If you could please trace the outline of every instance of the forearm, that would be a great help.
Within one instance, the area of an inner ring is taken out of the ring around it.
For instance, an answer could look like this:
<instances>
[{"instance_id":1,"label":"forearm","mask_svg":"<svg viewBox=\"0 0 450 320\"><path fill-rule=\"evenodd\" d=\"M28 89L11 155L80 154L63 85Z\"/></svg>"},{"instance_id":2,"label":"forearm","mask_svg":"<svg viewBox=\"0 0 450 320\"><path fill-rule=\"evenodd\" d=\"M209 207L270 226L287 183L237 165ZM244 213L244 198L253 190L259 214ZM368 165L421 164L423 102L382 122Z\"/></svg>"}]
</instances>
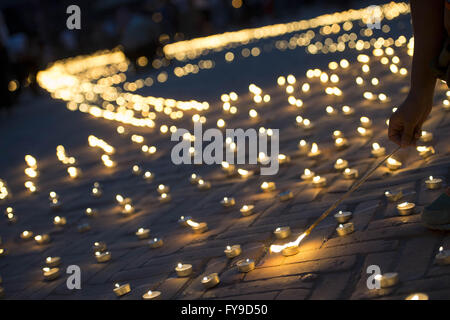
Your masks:
<instances>
[{"instance_id":1,"label":"forearm","mask_svg":"<svg viewBox=\"0 0 450 320\"><path fill-rule=\"evenodd\" d=\"M412 0L410 1L414 35L414 53L412 65L411 80L411 87L410 94L419 94L418 99L432 99L434 94L434 90L436 82L436 77L433 73L430 67L430 63L438 56L441 50L445 35L444 26L444 0Z\"/></svg>"}]
</instances>

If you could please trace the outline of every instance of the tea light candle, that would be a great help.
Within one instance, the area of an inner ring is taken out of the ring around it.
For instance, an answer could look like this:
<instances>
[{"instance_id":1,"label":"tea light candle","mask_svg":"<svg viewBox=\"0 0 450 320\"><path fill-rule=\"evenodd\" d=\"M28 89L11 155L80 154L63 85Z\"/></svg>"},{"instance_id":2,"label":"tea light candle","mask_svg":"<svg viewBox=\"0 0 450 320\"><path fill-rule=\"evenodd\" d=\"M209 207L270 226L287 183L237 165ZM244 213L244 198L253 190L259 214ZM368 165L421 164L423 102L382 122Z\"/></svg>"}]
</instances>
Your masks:
<instances>
[{"instance_id":1,"label":"tea light candle","mask_svg":"<svg viewBox=\"0 0 450 320\"><path fill-rule=\"evenodd\" d=\"M342 170L348 167L348 161L340 158L336 160L334 167L337 170Z\"/></svg>"},{"instance_id":2,"label":"tea light candle","mask_svg":"<svg viewBox=\"0 0 450 320\"><path fill-rule=\"evenodd\" d=\"M168 193L170 189L169 186L166 186L162 184L160 184L157 189L157 190L159 194Z\"/></svg>"},{"instance_id":3,"label":"tea light candle","mask_svg":"<svg viewBox=\"0 0 450 320\"><path fill-rule=\"evenodd\" d=\"M32 231L28 231L27 230L23 231L20 235L20 238L24 240L29 240L33 237L33 233Z\"/></svg>"},{"instance_id":4,"label":"tea light candle","mask_svg":"<svg viewBox=\"0 0 450 320\"><path fill-rule=\"evenodd\" d=\"M154 237L156 238L150 239L148 243L151 248L158 248L162 246L163 244L163 240L160 238Z\"/></svg>"},{"instance_id":5,"label":"tea light candle","mask_svg":"<svg viewBox=\"0 0 450 320\"><path fill-rule=\"evenodd\" d=\"M42 235L36 235L34 238L37 244L41 245L46 244L50 242L50 236L48 234L44 234Z\"/></svg>"},{"instance_id":6,"label":"tea light candle","mask_svg":"<svg viewBox=\"0 0 450 320\"><path fill-rule=\"evenodd\" d=\"M364 128L365 127L358 127L357 130L360 135L360 136L364 137L368 137L372 136L372 130Z\"/></svg>"},{"instance_id":7,"label":"tea light candle","mask_svg":"<svg viewBox=\"0 0 450 320\"><path fill-rule=\"evenodd\" d=\"M282 250L281 252L283 256L292 256L298 253L299 251L299 247L296 245L291 245L293 246L288 246L283 249Z\"/></svg>"},{"instance_id":8,"label":"tea light candle","mask_svg":"<svg viewBox=\"0 0 450 320\"><path fill-rule=\"evenodd\" d=\"M304 140L300 140L298 145L299 151L300 149L300 154L303 155L307 154L309 151L309 143L308 143Z\"/></svg>"},{"instance_id":9,"label":"tea light candle","mask_svg":"<svg viewBox=\"0 0 450 320\"><path fill-rule=\"evenodd\" d=\"M336 229L337 232L339 236L345 236L354 232L354 224L351 222L350 222L343 224L339 224L339 225Z\"/></svg>"},{"instance_id":10,"label":"tea light candle","mask_svg":"<svg viewBox=\"0 0 450 320\"><path fill-rule=\"evenodd\" d=\"M274 230L274 234L277 239L284 239L290 236L291 235L291 231L289 226L285 226L287 227L278 227Z\"/></svg>"},{"instance_id":11,"label":"tea light candle","mask_svg":"<svg viewBox=\"0 0 450 320\"><path fill-rule=\"evenodd\" d=\"M396 159L389 157L386 164L389 169L393 171L397 170L398 169L402 166L402 163Z\"/></svg>"},{"instance_id":12,"label":"tea light candle","mask_svg":"<svg viewBox=\"0 0 450 320\"><path fill-rule=\"evenodd\" d=\"M207 223L203 222L199 223L193 223L191 226L192 230L197 234L203 233L208 230L208 227Z\"/></svg>"},{"instance_id":13,"label":"tea light candle","mask_svg":"<svg viewBox=\"0 0 450 320\"><path fill-rule=\"evenodd\" d=\"M352 218L352 212L348 211L340 211L334 215L335 219L341 224L345 224L347 222Z\"/></svg>"},{"instance_id":14,"label":"tea light candle","mask_svg":"<svg viewBox=\"0 0 450 320\"><path fill-rule=\"evenodd\" d=\"M385 155L385 148L380 146L379 144L375 142L375 143L372 144L372 148L371 153L374 157L381 157Z\"/></svg>"},{"instance_id":15,"label":"tea light candle","mask_svg":"<svg viewBox=\"0 0 450 320\"><path fill-rule=\"evenodd\" d=\"M364 116L360 118L360 122L362 127L366 128L370 128L372 126L372 122L368 117Z\"/></svg>"},{"instance_id":16,"label":"tea light candle","mask_svg":"<svg viewBox=\"0 0 450 320\"><path fill-rule=\"evenodd\" d=\"M308 154L308 157L312 158L316 158L320 156L321 155L321 151L319 149L317 144L315 143L313 143L310 151Z\"/></svg>"},{"instance_id":17,"label":"tea light candle","mask_svg":"<svg viewBox=\"0 0 450 320\"><path fill-rule=\"evenodd\" d=\"M53 225L54 224L56 226L62 226L66 225L66 218L58 216L54 217Z\"/></svg>"},{"instance_id":18,"label":"tea light candle","mask_svg":"<svg viewBox=\"0 0 450 320\"><path fill-rule=\"evenodd\" d=\"M403 194L401 190L397 192L392 192L388 190L384 193L387 199L392 202L396 202L397 201L403 197Z\"/></svg>"},{"instance_id":19,"label":"tea light candle","mask_svg":"<svg viewBox=\"0 0 450 320\"><path fill-rule=\"evenodd\" d=\"M102 252L98 251L94 254L98 263L103 263L108 261L111 260L111 253L108 251Z\"/></svg>"},{"instance_id":20,"label":"tea light candle","mask_svg":"<svg viewBox=\"0 0 450 320\"><path fill-rule=\"evenodd\" d=\"M289 200L293 198L293 194L292 192L288 190L288 191L283 192L279 194L279 197L280 201L285 201Z\"/></svg>"},{"instance_id":21,"label":"tea light candle","mask_svg":"<svg viewBox=\"0 0 450 320\"><path fill-rule=\"evenodd\" d=\"M137 165L133 165L132 170L133 175L139 176L142 172L142 171L141 167Z\"/></svg>"},{"instance_id":22,"label":"tea light candle","mask_svg":"<svg viewBox=\"0 0 450 320\"><path fill-rule=\"evenodd\" d=\"M125 204L121 211L123 215L129 215L133 214L135 210L133 206L131 204L127 203L128 204Z\"/></svg>"},{"instance_id":23,"label":"tea light candle","mask_svg":"<svg viewBox=\"0 0 450 320\"><path fill-rule=\"evenodd\" d=\"M420 141L425 143L430 142L433 140L433 134L431 132L423 131L421 133Z\"/></svg>"},{"instance_id":24,"label":"tea light candle","mask_svg":"<svg viewBox=\"0 0 450 320\"><path fill-rule=\"evenodd\" d=\"M50 201L50 208L55 211L59 210L61 207L61 201L60 203L59 199L55 198Z\"/></svg>"},{"instance_id":25,"label":"tea light candle","mask_svg":"<svg viewBox=\"0 0 450 320\"><path fill-rule=\"evenodd\" d=\"M44 267L43 270L43 274L44 278L46 281L50 281L56 279L60 276L60 272L59 268L54 268Z\"/></svg>"},{"instance_id":26,"label":"tea light candle","mask_svg":"<svg viewBox=\"0 0 450 320\"><path fill-rule=\"evenodd\" d=\"M97 215L98 211L97 209L91 208L86 208L85 212L86 216L91 217L95 217L93 216Z\"/></svg>"},{"instance_id":27,"label":"tea light candle","mask_svg":"<svg viewBox=\"0 0 450 320\"><path fill-rule=\"evenodd\" d=\"M119 297L120 297L131 292L131 289L130 284L126 283L128 284L121 285L117 283L116 282L115 287L113 290L115 294Z\"/></svg>"},{"instance_id":28,"label":"tea light candle","mask_svg":"<svg viewBox=\"0 0 450 320\"><path fill-rule=\"evenodd\" d=\"M202 278L201 282L205 289L209 289L214 287L218 285L220 281L219 277L217 273L212 273L212 274L205 276Z\"/></svg>"},{"instance_id":29,"label":"tea light candle","mask_svg":"<svg viewBox=\"0 0 450 320\"><path fill-rule=\"evenodd\" d=\"M149 237L150 233L150 229L140 228L139 228L136 233L135 233L139 240L140 239L147 239Z\"/></svg>"},{"instance_id":30,"label":"tea light candle","mask_svg":"<svg viewBox=\"0 0 450 320\"><path fill-rule=\"evenodd\" d=\"M202 178L195 173L192 173L189 179L190 183L194 185L199 183L197 182Z\"/></svg>"},{"instance_id":31,"label":"tea light candle","mask_svg":"<svg viewBox=\"0 0 450 320\"><path fill-rule=\"evenodd\" d=\"M92 189L91 190L91 195L94 197L100 197L102 194L102 190L99 183L97 182L95 182Z\"/></svg>"},{"instance_id":32,"label":"tea light candle","mask_svg":"<svg viewBox=\"0 0 450 320\"><path fill-rule=\"evenodd\" d=\"M203 190L201 191L207 190L211 188L211 186L210 182L205 181L202 179L200 179L197 186L199 190Z\"/></svg>"},{"instance_id":33,"label":"tea light candle","mask_svg":"<svg viewBox=\"0 0 450 320\"><path fill-rule=\"evenodd\" d=\"M92 250L95 252L103 252L107 250L107 246L105 242L94 242L93 247L92 245Z\"/></svg>"},{"instance_id":34,"label":"tea light candle","mask_svg":"<svg viewBox=\"0 0 450 320\"><path fill-rule=\"evenodd\" d=\"M250 272L251 271L255 268L255 264L254 260L247 258L248 259L244 259L237 262L236 264L239 272L244 273Z\"/></svg>"},{"instance_id":35,"label":"tea light candle","mask_svg":"<svg viewBox=\"0 0 450 320\"><path fill-rule=\"evenodd\" d=\"M248 216L252 214L253 214L254 206L255 205L243 205L241 209L240 210L240 211L243 217L244 216Z\"/></svg>"},{"instance_id":36,"label":"tea light candle","mask_svg":"<svg viewBox=\"0 0 450 320\"><path fill-rule=\"evenodd\" d=\"M357 169L354 169L346 168L343 173L344 178L347 179L353 179L357 178L359 174Z\"/></svg>"},{"instance_id":37,"label":"tea light candle","mask_svg":"<svg viewBox=\"0 0 450 320\"><path fill-rule=\"evenodd\" d=\"M399 214L399 215L406 216L404 215L409 215L414 212L415 205L416 204L408 202L404 202L397 205L397 210Z\"/></svg>"},{"instance_id":38,"label":"tea light candle","mask_svg":"<svg viewBox=\"0 0 450 320\"><path fill-rule=\"evenodd\" d=\"M235 166L234 165L229 163L225 161L223 161L221 165L222 165L222 169L227 175L231 175L234 174L235 170Z\"/></svg>"},{"instance_id":39,"label":"tea light candle","mask_svg":"<svg viewBox=\"0 0 450 320\"><path fill-rule=\"evenodd\" d=\"M254 172L255 171L242 169L241 168L237 170L239 175L242 177L240 178L247 178L251 176L253 176Z\"/></svg>"},{"instance_id":40,"label":"tea light candle","mask_svg":"<svg viewBox=\"0 0 450 320\"><path fill-rule=\"evenodd\" d=\"M152 181L154 178L154 174L153 176L152 172L148 171L146 171L143 176L144 180L148 183Z\"/></svg>"},{"instance_id":41,"label":"tea light candle","mask_svg":"<svg viewBox=\"0 0 450 320\"><path fill-rule=\"evenodd\" d=\"M434 154L435 154L435 149L431 146L417 146L416 149L419 153L420 156L424 159L425 159Z\"/></svg>"},{"instance_id":42,"label":"tea light candle","mask_svg":"<svg viewBox=\"0 0 450 320\"><path fill-rule=\"evenodd\" d=\"M306 168L305 170L304 168L304 173L301 175L301 179L307 181L312 180L314 178L315 174L314 172Z\"/></svg>"},{"instance_id":43,"label":"tea light candle","mask_svg":"<svg viewBox=\"0 0 450 320\"><path fill-rule=\"evenodd\" d=\"M395 286L399 281L398 273L392 272L394 273L386 273L381 275L379 274L375 276L375 280L380 282L379 283L381 288L387 288Z\"/></svg>"},{"instance_id":44,"label":"tea light candle","mask_svg":"<svg viewBox=\"0 0 450 320\"><path fill-rule=\"evenodd\" d=\"M275 182L263 182L261 185L261 187L262 191L267 192L274 191L276 188Z\"/></svg>"},{"instance_id":45,"label":"tea light candle","mask_svg":"<svg viewBox=\"0 0 450 320\"><path fill-rule=\"evenodd\" d=\"M231 259L235 257L240 255L242 251L240 245L234 245L232 246L227 246L224 251L225 255L226 253L227 258Z\"/></svg>"},{"instance_id":46,"label":"tea light candle","mask_svg":"<svg viewBox=\"0 0 450 320\"><path fill-rule=\"evenodd\" d=\"M167 203L171 201L171 197L170 194L166 193L162 193L159 197L159 202L162 203Z\"/></svg>"},{"instance_id":47,"label":"tea light candle","mask_svg":"<svg viewBox=\"0 0 450 320\"><path fill-rule=\"evenodd\" d=\"M334 132L333 130L332 138L336 140L337 138L342 137L343 137L343 133L339 130L335 130Z\"/></svg>"},{"instance_id":48,"label":"tea light candle","mask_svg":"<svg viewBox=\"0 0 450 320\"><path fill-rule=\"evenodd\" d=\"M278 156L278 162L280 165L284 164L289 163L291 159L288 155L280 154Z\"/></svg>"},{"instance_id":49,"label":"tea light candle","mask_svg":"<svg viewBox=\"0 0 450 320\"><path fill-rule=\"evenodd\" d=\"M348 106L343 106L342 108L342 112L343 114L349 116L347 115L352 115L354 113L354 109Z\"/></svg>"},{"instance_id":50,"label":"tea light candle","mask_svg":"<svg viewBox=\"0 0 450 320\"><path fill-rule=\"evenodd\" d=\"M47 257L45 261L47 267L51 268L56 267L60 265L61 261L60 257Z\"/></svg>"},{"instance_id":51,"label":"tea light candle","mask_svg":"<svg viewBox=\"0 0 450 320\"><path fill-rule=\"evenodd\" d=\"M186 222L192 219L192 217L188 216L181 216L178 221L178 223L182 226L189 226L188 222Z\"/></svg>"},{"instance_id":52,"label":"tea light candle","mask_svg":"<svg viewBox=\"0 0 450 320\"><path fill-rule=\"evenodd\" d=\"M413 293L406 297L405 300L429 300L429 298L427 294L423 293Z\"/></svg>"},{"instance_id":53,"label":"tea light candle","mask_svg":"<svg viewBox=\"0 0 450 320\"><path fill-rule=\"evenodd\" d=\"M348 142L346 138L340 138L342 137L335 139L335 146L339 149L343 149L347 147L348 147Z\"/></svg>"},{"instance_id":54,"label":"tea light candle","mask_svg":"<svg viewBox=\"0 0 450 320\"><path fill-rule=\"evenodd\" d=\"M6 249L2 248L0 248L0 257L6 256L8 253Z\"/></svg>"},{"instance_id":55,"label":"tea light candle","mask_svg":"<svg viewBox=\"0 0 450 320\"><path fill-rule=\"evenodd\" d=\"M436 178L432 176L428 176L430 177L425 181L425 186L426 184L427 189L432 190L438 189L442 187L442 184L443 180L439 178Z\"/></svg>"},{"instance_id":56,"label":"tea light candle","mask_svg":"<svg viewBox=\"0 0 450 320\"><path fill-rule=\"evenodd\" d=\"M435 263L439 265L449 265L450 263L450 250L444 250L442 246L441 246L438 253L435 257Z\"/></svg>"},{"instance_id":57,"label":"tea light candle","mask_svg":"<svg viewBox=\"0 0 450 320\"><path fill-rule=\"evenodd\" d=\"M235 199L232 197L225 197L221 200L220 204L221 203L223 207L230 207L235 205Z\"/></svg>"},{"instance_id":58,"label":"tea light candle","mask_svg":"<svg viewBox=\"0 0 450 320\"><path fill-rule=\"evenodd\" d=\"M176 267L175 268L176 274L177 272L178 277L186 277L190 275L191 275L193 269L191 264L188 264L178 263Z\"/></svg>"},{"instance_id":59,"label":"tea light candle","mask_svg":"<svg viewBox=\"0 0 450 320\"><path fill-rule=\"evenodd\" d=\"M131 204L132 202L131 198L127 197L128 198L124 198L122 195L118 194L117 196L116 194L116 201L121 205Z\"/></svg>"},{"instance_id":60,"label":"tea light candle","mask_svg":"<svg viewBox=\"0 0 450 320\"><path fill-rule=\"evenodd\" d=\"M17 217L18 216L14 215L14 213L10 212L6 214L7 220L9 224L13 224L13 223L17 222Z\"/></svg>"},{"instance_id":61,"label":"tea light candle","mask_svg":"<svg viewBox=\"0 0 450 320\"><path fill-rule=\"evenodd\" d=\"M161 292L159 291L154 291L150 290L143 294L142 299L145 300L159 300L161 297Z\"/></svg>"},{"instance_id":62,"label":"tea light candle","mask_svg":"<svg viewBox=\"0 0 450 320\"><path fill-rule=\"evenodd\" d=\"M314 187L322 187L326 186L326 179L325 177L315 176L313 179L313 183Z\"/></svg>"}]
</instances>

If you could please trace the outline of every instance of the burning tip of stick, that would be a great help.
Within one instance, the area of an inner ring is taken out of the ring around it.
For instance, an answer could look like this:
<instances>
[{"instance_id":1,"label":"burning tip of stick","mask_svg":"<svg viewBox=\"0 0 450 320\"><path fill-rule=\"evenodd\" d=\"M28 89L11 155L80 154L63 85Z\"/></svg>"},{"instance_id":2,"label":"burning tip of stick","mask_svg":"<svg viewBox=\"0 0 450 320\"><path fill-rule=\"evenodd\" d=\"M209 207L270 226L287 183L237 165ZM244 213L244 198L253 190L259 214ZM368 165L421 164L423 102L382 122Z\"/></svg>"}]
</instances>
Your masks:
<instances>
[{"instance_id":1,"label":"burning tip of stick","mask_svg":"<svg viewBox=\"0 0 450 320\"><path fill-rule=\"evenodd\" d=\"M300 243L307 234L308 233L303 233L294 241L287 243L283 245L271 245L270 248L270 252L274 253L278 253L282 251L287 248L292 247L298 247Z\"/></svg>"}]
</instances>

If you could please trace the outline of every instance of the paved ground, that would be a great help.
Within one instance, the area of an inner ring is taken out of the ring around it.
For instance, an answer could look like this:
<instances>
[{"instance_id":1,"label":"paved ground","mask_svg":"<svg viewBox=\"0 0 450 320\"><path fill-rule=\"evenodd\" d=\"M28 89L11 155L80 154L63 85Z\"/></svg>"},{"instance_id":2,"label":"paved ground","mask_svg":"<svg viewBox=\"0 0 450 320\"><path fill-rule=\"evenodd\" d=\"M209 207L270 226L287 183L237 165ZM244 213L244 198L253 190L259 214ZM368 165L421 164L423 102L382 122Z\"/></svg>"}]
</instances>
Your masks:
<instances>
[{"instance_id":1,"label":"paved ground","mask_svg":"<svg viewBox=\"0 0 450 320\"><path fill-rule=\"evenodd\" d=\"M67 111L63 102L45 97L24 99L11 115L2 117L0 128L0 178L7 182L12 197L0 203L3 209L12 205L18 218L16 224L9 224L4 216L0 221L1 247L7 249L9 255L0 257L0 272L6 299L117 299L112 291L115 283L130 283L133 291L121 299L139 299L149 289L161 291L163 299L401 299L412 292L425 292L433 299L450 298L450 266L435 266L434 258L440 246L450 247L450 237L443 233L429 231L420 224L420 211L443 191L426 191L423 181L430 175L450 179L450 114L443 109L446 87L439 83L435 107L424 128L434 134L435 155L423 160L414 149L401 152L402 168L394 173L382 166L372 178L339 207L354 212L355 233L340 238L335 231L337 224L332 217L327 218L302 242L299 254L289 257L268 253L269 246L276 242L272 233L277 226L291 226L293 239L353 184L355 180L346 180L332 168L337 158L345 159L362 174L378 161L370 156L372 142L378 142L389 150L394 148L386 139L387 128L385 121L394 106L401 102L408 87L408 78L394 73L368 50L347 49L343 52L313 55L305 53L305 47L283 50L275 49L276 41L290 39L292 34L230 49L237 57L231 64L224 61L224 51L201 57L215 62L215 68L176 79L168 67L169 81L141 89L142 96L148 94L210 101L211 108L204 113L211 128L221 116L233 128L280 128L280 152L291 156L292 162L282 166L275 177L256 176L246 179L225 176L219 166L193 165L174 166L170 161L171 139L155 130L127 127L129 135L116 134L117 123L93 118L83 113ZM391 289L369 290L366 285L368 265L378 265L383 272L399 272L401 284ZM334 72L341 78L337 86L344 92L340 98L327 95L318 79L307 79L304 72L311 68L318 68L330 74ZM101 152L88 146L87 138L91 133L117 148L112 158L117 162L116 168L105 168L100 160ZM384 198L385 189L404 190L404 200L416 203L417 213L402 217L397 214L394 204ZM39 192L31 195L24 187L25 154L37 157L40 176L35 179ZM250 83L255 83L271 96L271 101L259 107L260 120L249 120L248 111L254 104L247 88ZM68 154L75 157L83 175L75 180L68 179L65 166L54 156L57 144L63 144ZM285 89L276 84L277 76L290 74L297 76L295 96L304 100L301 110L288 104ZM53 282L43 281L41 269L47 256L61 256L62 276ZM398 38L401 33L410 38L409 14L386 22L392 28L390 34L375 30L377 36ZM67 290L65 268L73 264L80 266L82 273L82 290ZM299 155L297 146L300 139L318 143L323 155L318 161ZM239 113L234 116L223 114L220 94L237 91ZM192 216L195 221L208 223L209 231L197 235L176 223L180 216ZM152 250L145 240L138 240L134 234L142 226L150 228L153 236L163 237L164 246ZM328 186L316 189L299 178L305 167L327 178ZM46 246L20 240L19 235L24 230L51 234L52 241ZM91 247L95 241L105 241L113 258L105 264L96 263ZM123 217L114 198L119 193L132 198L137 213ZM139 145L131 142L131 133L143 134L148 144L158 146L157 154L144 157ZM372 118L374 134L371 138L360 138L356 130L362 115ZM212 184L211 190L202 192L189 183L189 177L194 171ZM221 282L216 288L204 291L200 283L202 277L213 272L219 273ZM341 151L335 149L331 135L334 130L342 130L351 147ZM187 278L178 278L173 270L178 262L194 264L194 274ZM236 261L242 257L256 260L256 269L246 274L237 272ZM339 108L344 104L356 108L353 116L325 114L327 104ZM167 204L159 204L156 188L160 183L170 186L172 201ZM156 178L150 183L130 172L135 163L154 173ZM240 244L243 250L240 257L227 260L223 251L226 245ZM56 212L49 209L48 193L52 190L58 193L62 202L61 210ZM371 55L370 73L364 74L356 57L359 52ZM399 67L409 67L411 61L403 45L393 49L400 60ZM370 101L363 98L363 91L387 94L390 102ZM300 114L313 122L316 127L307 131L296 126L295 117ZM241 48L259 46L263 52L257 57L242 58ZM343 59L351 61L348 69L328 70L328 62ZM238 208L250 203L255 205L256 214L242 218ZM259 185L268 180L276 182L277 191L262 194ZM97 199L90 196L91 187L96 180L103 186L103 196ZM219 204L224 195L236 198L235 207L225 209ZM179 127L192 128L191 111L175 124ZM64 228L53 227L54 215L64 216L68 223ZM292 201L280 202L277 193L288 190L294 193ZM84 211L88 206L100 210L95 218L85 217ZM305 82L311 83L311 93L302 93L298 87ZM91 227L90 231L79 233L76 227L87 222ZM360 75L367 81L364 86L355 85L355 78ZM129 80L148 76L129 72ZM377 87L369 83L373 76L381 80ZM361 28L355 24L355 33Z\"/></svg>"}]
</instances>

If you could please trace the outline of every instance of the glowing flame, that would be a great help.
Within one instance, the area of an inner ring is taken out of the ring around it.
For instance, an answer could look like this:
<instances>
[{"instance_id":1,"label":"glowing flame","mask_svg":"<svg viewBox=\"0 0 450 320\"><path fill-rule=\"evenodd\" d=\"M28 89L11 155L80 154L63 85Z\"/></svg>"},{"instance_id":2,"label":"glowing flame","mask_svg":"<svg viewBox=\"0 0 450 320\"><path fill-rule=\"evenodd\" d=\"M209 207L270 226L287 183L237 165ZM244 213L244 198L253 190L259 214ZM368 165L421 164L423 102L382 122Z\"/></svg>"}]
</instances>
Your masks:
<instances>
[{"instance_id":1,"label":"glowing flame","mask_svg":"<svg viewBox=\"0 0 450 320\"><path fill-rule=\"evenodd\" d=\"M190 226L194 228L199 226L199 223L196 222L190 219L185 222Z\"/></svg>"},{"instance_id":2,"label":"glowing flame","mask_svg":"<svg viewBox=\"0 0 450 320\"><path fill-rule=\"evenodd\" d=\"M276 253L280 252L284 249L289 247L293 247L297 246L298 247L301 241L305 238L307 234L305 233L304 233L300 235L295 241L287 243L283 245L271 245L270 248L270 252Z\"/></svg>"},{"instance_id":3,"label":"glowing flame","mask_svg":"<svg viewBox=\"0 0 450 320\"><path fill-rule=\"evenodd\" d=\"M317 153L319 149L317 144L315 143L313 143L311 149L311 153Z\"/></svg>"},{"instance_id":4,"label":"glowing flame","mask_svg":"<svg viewBox=\"0 0 450 320\"><path fill-rule=\"evenodd\" d=\"M377 150L380 149L380 145L379 144L375 142L375 143L372 144L372 146L373 150Z\"/></svg>"},{"instance_id":5,"label":"glowing flame","mask_svg":"<svg viewBox=\"0 0 450 320\"><path fill-rule=\"evenodd\" d=\"M388 158L387 162L389 163L387 164L396 165L401 165L401 162L400 162L395 159L390 157L391 158Z\"/></svg>"}]
</instances>

